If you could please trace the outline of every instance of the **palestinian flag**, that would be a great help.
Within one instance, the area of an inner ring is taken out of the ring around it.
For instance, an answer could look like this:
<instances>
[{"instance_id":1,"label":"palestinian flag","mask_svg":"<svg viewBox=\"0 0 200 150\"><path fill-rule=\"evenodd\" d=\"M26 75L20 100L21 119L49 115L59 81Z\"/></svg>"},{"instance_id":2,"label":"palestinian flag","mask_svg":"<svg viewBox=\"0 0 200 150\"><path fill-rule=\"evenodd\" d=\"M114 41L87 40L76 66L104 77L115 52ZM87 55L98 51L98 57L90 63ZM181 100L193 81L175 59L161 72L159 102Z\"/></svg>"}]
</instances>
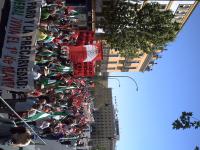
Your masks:
<instances>
[{"instance_id":1,"label":"palestinian flag","mask_svg":"<svg viewBox=\"0 0 200 150\"><path fill-rule=\"evenodd\" d=\"M47 113L39 111L36 111L38 112L34 115L25 119L23 119L27 122L31 122L40 120L44 119L48 117L48 118L51 117L63 116L67 116L69 114L66 112L59 112Z\"/></svg>"}]
</instances>

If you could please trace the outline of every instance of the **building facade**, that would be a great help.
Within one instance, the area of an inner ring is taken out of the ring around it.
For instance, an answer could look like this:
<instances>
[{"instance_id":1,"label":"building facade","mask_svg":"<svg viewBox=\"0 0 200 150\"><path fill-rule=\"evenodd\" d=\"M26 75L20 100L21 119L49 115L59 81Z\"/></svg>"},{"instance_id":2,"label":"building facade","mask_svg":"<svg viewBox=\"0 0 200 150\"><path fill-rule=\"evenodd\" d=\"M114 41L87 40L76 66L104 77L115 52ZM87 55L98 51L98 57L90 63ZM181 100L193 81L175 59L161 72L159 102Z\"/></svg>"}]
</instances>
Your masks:
<instances>
[{"instance_id":1,"label":"building facade","mask_svg":"<svg viewBox=\"0 0 200 150\"><path fill-rule=\"evenodd\" d=\"M107 80L106 80L99 81L99 84L96 84L95 89L95 99L96 103L95 104L96 109L93 114L93 115L95 121L93 125L92 123L91 142L90 140L92 148L94 150L98 148L104 150L115 150L116 142L119 138L119 127L118 120L116 114L116 113L112 100L112 89L107 87Z\"/></svg>"},{"instance_id":2,"label":"building facade","mask_svg":"<svg viewBox=\"0 0 200 150\"><path fill-rule=\"evenodd\" d=\"M140 72L149 71L153 69L154 64L158 64L156 62L157 59L161 58L161 52L164 50L157 50L153 53L149 54L141 53L139 57L134 59L130 58L121 57L119 53L116 51L105 46L104 49L104 58L102 62L102 64L97 65L97 71L104 72ZM146 3L157 2L161 5L160 9L163 10L171 10L175 16L174 19L175 20L180 23L181 29L192 13L195 8L198 4L198 1L190 0L175 1L173 0L166 1L154 0L145 0L143 1L138 1L137 3L139 4L139 8L142 8ZM105 7L108 2L108 5L111 1L109 0L107 1L103 1L101 6ZM96 17L98 22L98 19L99 21L101 16L97 16L101 13L98 12ZM136 3L132 1L131 1L129 2Z\"/></svg>"}]
</instances>

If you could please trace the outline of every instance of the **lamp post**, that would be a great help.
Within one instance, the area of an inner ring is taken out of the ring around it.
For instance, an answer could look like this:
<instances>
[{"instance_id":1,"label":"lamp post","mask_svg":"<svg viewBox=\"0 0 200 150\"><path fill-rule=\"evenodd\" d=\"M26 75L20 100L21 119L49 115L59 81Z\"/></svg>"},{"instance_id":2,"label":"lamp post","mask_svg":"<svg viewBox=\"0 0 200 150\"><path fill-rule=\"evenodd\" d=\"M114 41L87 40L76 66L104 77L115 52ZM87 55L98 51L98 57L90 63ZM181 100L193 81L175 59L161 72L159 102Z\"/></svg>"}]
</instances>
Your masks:
<instances>
[{"instance_id":1,"label":"lamp post","mask_svg":"<svg viewBox=\"0 0 200 150\"><path fill-rule=\"evenodd\" d=\"M132 80L136 86L136 91L138 91L139 90L138 85L135 79L129 76L125 76L111 75L105 75L101 76L98 77L103 77L107 78L105 77L110 78L108 77L115 78L128 78Z\"/></svg>"}]
</instances>

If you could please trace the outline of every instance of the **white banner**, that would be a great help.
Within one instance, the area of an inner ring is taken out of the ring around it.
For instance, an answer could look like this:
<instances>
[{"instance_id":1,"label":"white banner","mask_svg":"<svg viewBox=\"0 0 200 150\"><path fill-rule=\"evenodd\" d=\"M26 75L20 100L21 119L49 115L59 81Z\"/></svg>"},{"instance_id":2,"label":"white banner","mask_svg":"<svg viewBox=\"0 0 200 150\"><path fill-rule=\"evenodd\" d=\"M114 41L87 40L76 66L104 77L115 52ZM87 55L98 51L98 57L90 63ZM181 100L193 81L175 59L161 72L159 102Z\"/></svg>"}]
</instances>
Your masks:
<instances>
[{"instance_id":1,"label":"white banner","mask_svg":"<svg viewBox=\"0 0 200 150\"><path fill-rule=\"evenodd\" d=\"M4 43L2 51L2 55L0 59L0 89L12 91L21 91L26 92L30 91L34 89L34 80L32 74L32 70L34 63L35 59L35 55L36 33L38 26L41 10L41 0L11 0L11 6L8 21L6 28L6 32L4 40Z\"/></svg>"},{"instance_id":2,"label":"white banner","mask_svg":"<svg viewBox=\"0 0 200 150\"><path fill-rule=\"evenodd\" d=\"M98 54L98 50L96 46L97 45L84 45L84 46L86 49L87 57L84 61L84 62L88 62L92 61L96 58Z\"/></svg>"}]
</instances>

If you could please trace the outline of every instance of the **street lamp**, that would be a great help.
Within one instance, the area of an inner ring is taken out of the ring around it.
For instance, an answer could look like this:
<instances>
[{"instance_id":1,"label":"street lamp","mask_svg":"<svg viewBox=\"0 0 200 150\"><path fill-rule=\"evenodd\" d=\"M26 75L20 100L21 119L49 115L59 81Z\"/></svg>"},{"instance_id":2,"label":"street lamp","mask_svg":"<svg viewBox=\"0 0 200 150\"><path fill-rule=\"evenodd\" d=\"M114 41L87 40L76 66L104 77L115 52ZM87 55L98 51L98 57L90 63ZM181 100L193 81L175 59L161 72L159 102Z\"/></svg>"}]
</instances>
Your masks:
<instances>
[{"instance_id":1,"label":"street lamp","mask_svg":"<svg viewBox=\"0 0 200 150\"><path fill-rule=\"evenodd\" d=\"M117 78L108 78L111 79L116 79L114 80L118 81L119 86L120 88L120 80Z\"/></svg>"},{"instance_id":2,"label":"street lamp","mask_svg":"<svg viewBox=\"0 0 200 150\"><path fill-rule=\"evenodd\" d=\"M139 90L138 85L135 79L129 76L124 76L110 75L105 75L101 76L98 77L105 77L110 78L108 77L115 78L128 78L132 80L136 86L136 91L138 91Z\"/></svg>"}]
</instances>

